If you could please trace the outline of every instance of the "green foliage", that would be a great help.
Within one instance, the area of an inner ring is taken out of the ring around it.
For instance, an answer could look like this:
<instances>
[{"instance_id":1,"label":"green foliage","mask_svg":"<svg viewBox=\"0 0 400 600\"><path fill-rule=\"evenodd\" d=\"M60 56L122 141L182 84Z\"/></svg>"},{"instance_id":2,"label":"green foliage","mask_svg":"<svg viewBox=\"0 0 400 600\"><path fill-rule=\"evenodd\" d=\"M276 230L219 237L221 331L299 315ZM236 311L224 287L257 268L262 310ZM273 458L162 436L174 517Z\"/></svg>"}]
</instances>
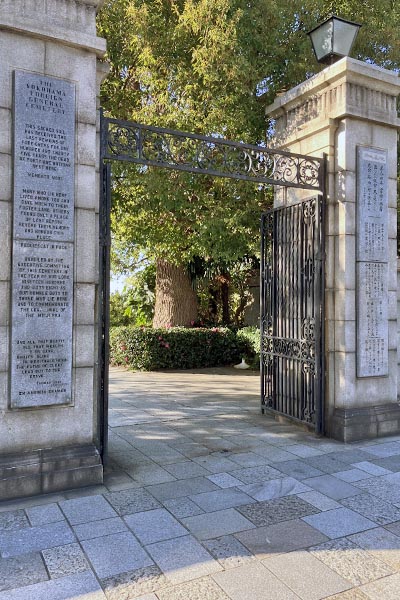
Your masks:
<instances>
[{"instance_id":1,"label":"green foliage","mask_svg":"<svg viewBox=\"0 0 400 600\"><path fill-rule=\"evenodd\" d=\"M109 306L110 312L110 325L113 327L128 325L130 321L129 317L126 313L126 295L118 291L110 294L110 302Z\"/></svg>"},{"instance_id":2,"label":"green foliage","mask_svg":"<svg viewBox=\"0 0 400 600\"><path fill-rule=\"evenodd\" d=\"M234 332L226 328L196 328L190 329L184 328L159 329L127 327L119 327L110 329L110 362L114 365L123 365L136 370L179 369L201 368L236 364L241 357L251 352L251 348L247 340L238 338Z\"/></svg>"},{"instance_id":3,"label":"green foliage","mask_svg":"<svg viewBox=\"0 0 400 600\"><path fill-rule=\"evenodd\" d=\"M265 105L270 104L279 92L294 86L322 69L313 56L307 32L331 13L363 23L352 56L391 69L400 69L400 2L393 0L293 0L286 2L277 0L106 0L98 18L98 32L108 40L108 59L112 71L102 86L102 104L110 116L252 143L265 143L266 131L272 131L265 119ZM114 265L123 270L132 266L141 252L179 264L187 264L194 256L231 261L246 255L257 254L259 214L271 205L271 191L249 183L133 166L117 165L114 169L113 210L112 214Z\"/></svg>"},{"instance_id":4,"label":"green foliage","mask_svg":"<svg viewBox=\"0 0 400 600\"><path fill-rule=\"evenodd\" d=\"M246 327L238 330L237 335L237 339L248 345L248 352L245 356L247 362L254 368L259 368L260 360L260 330L255 326L253 327Z\"/></svg>"},{"instance_id":5,"label":"green foliage","mask_svg":"<svg viewBox=\"0 0 400 600\"><path fill-rule=\"evenodd\" d=\"M114 292L110 297L110 322L111 326L133 325L136 326L150 326L152 321L154 312L155 288L155 268L154 264L149 264L137 271L130 277L126 281L123 292Z\"/></svg>"}]
</instances>

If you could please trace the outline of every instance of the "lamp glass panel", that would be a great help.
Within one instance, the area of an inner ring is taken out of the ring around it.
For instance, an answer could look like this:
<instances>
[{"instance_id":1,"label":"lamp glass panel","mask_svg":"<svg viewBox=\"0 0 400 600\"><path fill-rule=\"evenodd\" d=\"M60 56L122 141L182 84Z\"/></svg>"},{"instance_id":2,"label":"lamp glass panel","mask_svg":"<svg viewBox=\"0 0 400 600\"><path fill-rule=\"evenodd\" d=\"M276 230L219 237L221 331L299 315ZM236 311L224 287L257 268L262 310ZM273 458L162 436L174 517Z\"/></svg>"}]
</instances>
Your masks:
<instances>
[{"instance_id":1,"label":"lamp glass panel","mask_svg":"<svg viewBox=\"0 0 400 600\"><path fill-rule=\"evenodd\" d=\"M317 60L320 60L327 55L329 55L332 51L333 25L332 19L323 24L317 29L312 32L311 35Z\"/></svg>"},{"instance_id":2,"label":"lamp glass panel","mask_svg":"<svg viewBox=\"0 0 400 600\"><path fill-rule=\"evenodd\" d=\"M349 54L356 35L358 31L359 27L355 25L341 21L335 20L334 28L333 45L333 53L345 56Z\"/></svg>"}]
</instances>

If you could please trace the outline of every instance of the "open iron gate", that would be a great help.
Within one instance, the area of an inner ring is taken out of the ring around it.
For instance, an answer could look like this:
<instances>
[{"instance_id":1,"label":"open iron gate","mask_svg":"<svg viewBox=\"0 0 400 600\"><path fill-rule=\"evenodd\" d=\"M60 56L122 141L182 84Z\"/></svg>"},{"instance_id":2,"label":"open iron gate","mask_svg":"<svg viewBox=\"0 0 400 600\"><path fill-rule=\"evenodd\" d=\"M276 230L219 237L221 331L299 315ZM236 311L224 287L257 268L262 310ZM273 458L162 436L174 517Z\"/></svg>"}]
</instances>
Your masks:
<instances>
[{"instance_id":1,"label":"open iron gate","mask_svg":"<svg viewBox=\"0 0 400 600\"><path fill-rule=\"evenodd\" d=\"M98 447L105 462L107 456L108 426L109 311L110 273L110 218L112 187L112 163L116 161L141 165L148 167L157 167L218 177L224 177L285 188L296 188L323 195L325 176L325 159L231 141L224 139L146 125L134 122L104 117L101 111L100 120L100 159L101 177L99 214L100 236L99 270L100 276L98 299L99 303L98 415ZM273 370L274 375L271 380L270 366L265 365L262 370L263 394L262 401L265 408L265 389L276 397L279 389L276 385L278 364ZM323 370L321 346L323 342L320 335L318 350L320 362L318 369L321 382ZM313 398L319 397L322 406L322 383L313 390ZM279 247L283 235L276 230L278 236L274 238L274 249ZM270 406L277 410L286 409L273 401ZM321 321L316 320L314 329L320 331ZM322 408L318 408L319 419L318 423L322 423ZM264 334L270 335L269 329L264 327ZM319 424L315 427L319 432L323 425ZM265 217L263 223L269 222L269 217ZM263 237L272 235L270 230ZM318 199L317 211L321 206ZM266 298L264 285L263 298ZM267 243L266 248L272 247Z\"/></svg>"},{"instance_id":2,"label":"open iron gate","mask_svg":"<svg viewBox=\"0 0 400 600\"><path fill-rule=\"evenodd\" d=\"M261 228L261 381L262 411L270 410L313 426L317 433L323 433L324 360L323 322L324 302L324 269L323 196L316 196L299 203L274 209L262 215Z\"/></svg>"}]
</instances>

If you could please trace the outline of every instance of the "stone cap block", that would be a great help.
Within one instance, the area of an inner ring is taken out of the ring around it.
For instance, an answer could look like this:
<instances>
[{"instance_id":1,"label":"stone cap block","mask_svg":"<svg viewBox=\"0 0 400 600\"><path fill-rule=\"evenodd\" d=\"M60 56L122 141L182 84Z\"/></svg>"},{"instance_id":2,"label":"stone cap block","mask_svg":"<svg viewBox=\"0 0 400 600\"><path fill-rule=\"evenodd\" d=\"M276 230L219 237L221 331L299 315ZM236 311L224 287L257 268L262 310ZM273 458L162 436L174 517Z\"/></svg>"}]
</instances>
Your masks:
<instances>
[{"instance_id":1,"label":"stone cap block","mask_svg":"<svg viewBox=\"0 0 400 600\"><path fill-rule=\"evenodd\" d=\"M0 0L0 30L2 29L29 34L33 37L52 40L57 40L71 46L82 48L93 52L99 56L103 56L106 50L106 44L105 40L96 36L96 13L102 4L102 0Z\"/></svg>"},{"instance_id":2,"label":"stone cap block","mask_svg":"<svg viewBox=\"0 0 400 600\"><path fill-rule=\"evenodd\" d=\"M400 130L400 120L397 114L397 97L400 93L400 79L395 72L362 62L348 57L344 58L277 98L274 103L266 108L266 115L276 120L275 146L294 142L300 136L314 135L317 130L329 127L334 120L352 117L374 123L385 124Z\"/></svg>"}]
</instances>

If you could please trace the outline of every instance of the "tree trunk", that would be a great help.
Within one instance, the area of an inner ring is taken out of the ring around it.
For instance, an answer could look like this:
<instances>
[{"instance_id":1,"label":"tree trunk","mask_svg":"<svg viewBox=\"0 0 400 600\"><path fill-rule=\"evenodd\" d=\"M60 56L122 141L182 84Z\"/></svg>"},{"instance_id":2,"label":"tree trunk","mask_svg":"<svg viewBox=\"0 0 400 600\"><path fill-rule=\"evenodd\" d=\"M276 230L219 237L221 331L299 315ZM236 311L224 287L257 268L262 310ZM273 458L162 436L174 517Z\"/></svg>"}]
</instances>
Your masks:
<instances>
[{"instance_id":1,"label":"tree trunk","mask_svg":"<svg viewBox=\"0 0 400 600\"><path fill-rule=\"evenodd\" d=\"M185 266L175 266L163 260L157 260L156 265L156 292L155 309L153 323L153 327L157 328L161 327L190 326L197 320L198 309L196 293L193 289Z\"/></svg>"}]
</instances>

